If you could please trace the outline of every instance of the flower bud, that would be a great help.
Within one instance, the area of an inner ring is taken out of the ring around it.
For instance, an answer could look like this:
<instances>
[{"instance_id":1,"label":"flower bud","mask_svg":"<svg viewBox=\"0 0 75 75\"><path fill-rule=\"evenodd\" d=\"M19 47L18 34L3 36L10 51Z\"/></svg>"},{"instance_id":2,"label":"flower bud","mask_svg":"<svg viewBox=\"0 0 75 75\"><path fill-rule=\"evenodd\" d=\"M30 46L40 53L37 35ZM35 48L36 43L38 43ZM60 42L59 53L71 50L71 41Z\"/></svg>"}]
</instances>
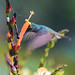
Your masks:
<instances>
[{"instance_id":1,"label":"flower bud","mask_svg":"<svg viewBox=\"0 0 75 75\"><path fill-rule=\"evenodd\" d=\"M8 17L11 11L11 6L9 2L8 2L6 6L6 14Z\"/></svg>"},{"instance_id":2,"label":"flower bud","mask_svg":"<svg viewBox=\"0 0 75 75\"><path fill-rule=\"evenodd\" d=\"M10 18L10 25L11 27L15 26L15 24L16 20L14 16L13 16L11 20Z\"/></svg>"}]
</instances>

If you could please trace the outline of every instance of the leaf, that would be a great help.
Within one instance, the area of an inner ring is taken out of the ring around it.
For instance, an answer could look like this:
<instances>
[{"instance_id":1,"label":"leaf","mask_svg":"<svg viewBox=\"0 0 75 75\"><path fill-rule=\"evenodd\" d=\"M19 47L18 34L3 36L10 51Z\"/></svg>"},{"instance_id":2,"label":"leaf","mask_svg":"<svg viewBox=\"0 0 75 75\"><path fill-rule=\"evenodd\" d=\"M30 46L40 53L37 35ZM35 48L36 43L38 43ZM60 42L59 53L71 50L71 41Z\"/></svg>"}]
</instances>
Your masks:
<instances>
[{"instance_id":1,"label":"leaf","mask_svg":"<svg viewBox=\"0 0 75 75\"><path fill-rule=\"evenodd\" d=\"M58 32L59 33L61 34L64 35L68 32L70 31L68 29L64 29Z\"/></svg>"},{"instance_id":2,"label":"leaf","mask_svg":"<svg viewBox=\"0 0 75 75\"><path fill-rule=\"evenodd\" d=\"M54 75L64 75L64 70L60 72L58 72Z\"/></svg>"}]
</instances>

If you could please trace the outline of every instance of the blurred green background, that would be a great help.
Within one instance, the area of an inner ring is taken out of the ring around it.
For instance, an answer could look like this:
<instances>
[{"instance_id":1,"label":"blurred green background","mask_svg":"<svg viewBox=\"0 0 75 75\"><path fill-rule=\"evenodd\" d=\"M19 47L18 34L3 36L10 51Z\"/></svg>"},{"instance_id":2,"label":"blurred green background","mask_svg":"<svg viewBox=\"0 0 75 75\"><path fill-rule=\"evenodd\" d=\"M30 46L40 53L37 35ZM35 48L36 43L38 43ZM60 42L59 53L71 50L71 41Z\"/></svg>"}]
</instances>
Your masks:
<instances>
[{"instance_id":1,"label":"blurred green background","mask_svg":"<svg viewBox=\"0 0 75 75\"><path fill-rule=\"evenodd\" d=\"M51 67L56 68L57 65L60 64L66 64L69 66L65 68L65 75L74 75L75 73L75 0L10 0L12 7L17 13L17 22L19 30L20 31L23 24L24 24L26 17L27 19L29 15L29 11L32 10L36 13L35 14L34 17L33 15L30 21L34 22L38 24L41 24L46 25L57 31L59 31L66 28L70 30L70 32L66 34L72 38L72 40L70 41L65 40L61 39L63 40L58 40L58 41L53 49L51 49L50 53L46 62L46 66L49 70ZM8 45L6 39L6 34L8 31L8 29L6 25L6 21L5 6L5 0L0 0L0 75L8 75L8 71L9 72L7 64L6 64L4 55L7 51L8 53ZM44 50L46 46L43 47L38 49L34 51L33 51L32 55L30 55L25 64L25 67L30 69L33 72L35 72L37 69L40 62L40 58L41 58L44 52ZM21 50L19 54L19 63L21 60L22 55L24 55L25 51L25 44L26 44L24 40L21 45ZM12 16L13 12L13 10L11 14L10 16Z\"/></svg>"}]
</instances>

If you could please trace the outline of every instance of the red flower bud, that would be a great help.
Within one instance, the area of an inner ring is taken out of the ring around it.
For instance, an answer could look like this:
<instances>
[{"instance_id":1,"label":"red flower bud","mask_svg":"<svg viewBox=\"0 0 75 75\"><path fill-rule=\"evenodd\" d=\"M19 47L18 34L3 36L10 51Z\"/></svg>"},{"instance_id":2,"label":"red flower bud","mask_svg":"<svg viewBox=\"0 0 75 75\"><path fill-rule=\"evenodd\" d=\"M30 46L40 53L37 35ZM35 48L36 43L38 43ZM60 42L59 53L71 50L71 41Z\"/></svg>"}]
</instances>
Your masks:
<instances>
[{"instance_id":1,"label":"red flower bud","mask_svg":"<svg viewBox=\"0 0 75 75\"><path fill-rule=\"evenodd\" d=\"M17 51L16 50L16 45L14 45L12 49L13 49L13 52Z\"/></svg>"},{"instance_id":2,"label":"red flower bud","mask_svg":"<svg viewBox=\"0 0 75 75\"><path fill-rule=\"evenodd\" d=\"M11 11L11 6L9 2L6 6L6 14L8 17Z\"/></svg>"},{"instance_id":3,"label":"red flower bud","mask_svg":"<svg viewBox=\"0 0 75 75\"><path fill-rule=\"evenodd\" d=\"M10 21L10 25L11 27L15 26L15 24L16 20L14 16L13 16L11 20Z\"/></svg>"},{"instance_id":4,"label":"red flower bud","mask_svg":"<svg viewBox=\"0 0 75 75\"><path fill-rule=\"evenodd\" d=\"M17 49L19 52L20 47L21 46L17 45Z\"/></svg>"},{"instance_id":5,"label":"red flower bud","mask_svg":"<svg viewBox=\"0 0 75 75\"><path fill-rule=\"evenodd\" d=\"M17 65L16 68L19 69L19 63L17 61Z\"/></svg>"},{"instance_id":6,"label":"red flower bud","mask_svg":"<svg viewBox=\"0 0 75 75\"><path fill-rule=\"evenodd\" d=\"M20 47L21 46L17 45L19 46L13 45L12 47L12 51L15 56L19 51ZM16 56L16 61L18 59Z\"/></svg>"},{"instance_id":7,"label":"red flower bud","mask_svg":"<svg viewBox=\"0 0 75 75\"><path fill-rule=\"evenodd\" d=\"M9 31L7 34L7 39L8 43L12 42L13 38L14 38L14 32L10 33Z\"/></svg>"}]
</instances>

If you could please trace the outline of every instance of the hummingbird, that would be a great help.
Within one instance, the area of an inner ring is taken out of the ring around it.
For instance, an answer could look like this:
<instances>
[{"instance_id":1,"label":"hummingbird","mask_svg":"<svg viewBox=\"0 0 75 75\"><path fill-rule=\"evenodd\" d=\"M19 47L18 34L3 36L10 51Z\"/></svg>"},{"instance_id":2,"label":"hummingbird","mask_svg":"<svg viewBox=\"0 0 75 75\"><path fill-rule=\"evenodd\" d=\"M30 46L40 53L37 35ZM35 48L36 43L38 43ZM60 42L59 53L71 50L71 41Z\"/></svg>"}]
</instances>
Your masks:
<instances>
[{"instance_id":1,"label":"hummingbird","mask_svg":"<svg viewBox=\"0 0 75 75\"><path fill-rule=\"evenodd\" d=\"M30 51L34 50L35 49L43 46L47 44L53 40L51 39L57 38L58 39L62 39L63 38L64 39L71 40L71 38L67 36L65 36L59 33L48 27L44 25L39 25L32 22L31 23L31 24L28 28L25 34L24 39L25 40L29 40L27 47L27 50Z\"/></svg>"}]
</instances>

